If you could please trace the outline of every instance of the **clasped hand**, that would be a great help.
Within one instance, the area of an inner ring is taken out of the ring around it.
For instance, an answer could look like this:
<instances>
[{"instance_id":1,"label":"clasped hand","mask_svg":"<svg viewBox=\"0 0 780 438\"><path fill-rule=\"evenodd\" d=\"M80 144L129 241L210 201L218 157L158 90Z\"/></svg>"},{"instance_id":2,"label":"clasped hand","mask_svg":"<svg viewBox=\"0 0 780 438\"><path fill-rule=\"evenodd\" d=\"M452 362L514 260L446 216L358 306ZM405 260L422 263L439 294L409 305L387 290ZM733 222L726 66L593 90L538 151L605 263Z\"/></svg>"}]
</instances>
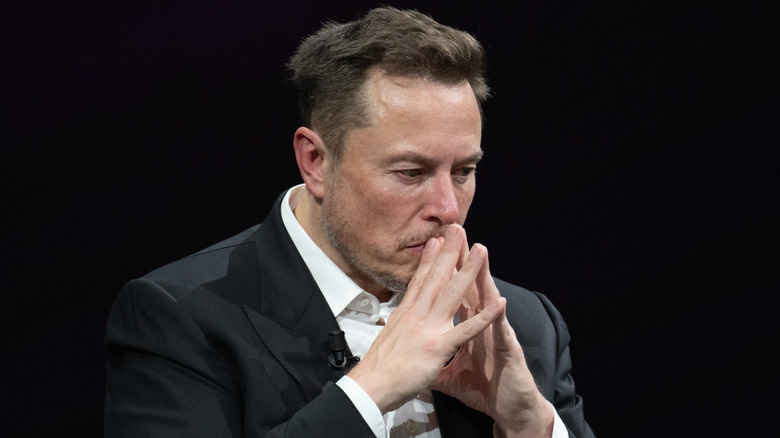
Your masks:
<instances>
[{"instance_id":1,"label":"clasped hand","mask_svg":"<svg viewBox=\"0 0 780 438\"><path fill-rule=\"evenodd\" d=\"M444 237L432 238L426 243L419 266L400 305L389 317L386 325L362 360L348 375L368 393L383 413L396 409L427 388L443 392L488 415L496 421L496 434L506 436L549 436L553 420L552 409L538 391L526 364L522 350L505 314L506 301L499 293L489 271L487 248L477 243L469 251L465 231L459 225L450 225ZM460 323L455 326L453 319L457 313Z\"/></svg>"}]
</instances>

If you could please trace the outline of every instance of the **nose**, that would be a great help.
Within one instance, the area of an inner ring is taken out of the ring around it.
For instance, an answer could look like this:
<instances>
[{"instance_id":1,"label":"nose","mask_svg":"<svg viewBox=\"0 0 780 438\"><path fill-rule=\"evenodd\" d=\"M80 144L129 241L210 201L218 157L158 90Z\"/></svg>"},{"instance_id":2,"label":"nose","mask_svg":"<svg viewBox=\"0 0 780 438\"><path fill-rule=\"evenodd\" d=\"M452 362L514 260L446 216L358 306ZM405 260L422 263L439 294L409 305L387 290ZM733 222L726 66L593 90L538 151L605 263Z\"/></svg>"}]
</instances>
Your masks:
<instances>
[{"instance_id":1,"label":"nose","mask_svg":"<svg viewBox=\"0 0 780 438\"><path fill-rule=\"evenodd\" d=\"M457 222L460 216L459 204L454 185L451 176L447 172L432 179L432 188L426 204L426 218L431 221L444 225L448 225Z\"/></svg>"}]
</instances>

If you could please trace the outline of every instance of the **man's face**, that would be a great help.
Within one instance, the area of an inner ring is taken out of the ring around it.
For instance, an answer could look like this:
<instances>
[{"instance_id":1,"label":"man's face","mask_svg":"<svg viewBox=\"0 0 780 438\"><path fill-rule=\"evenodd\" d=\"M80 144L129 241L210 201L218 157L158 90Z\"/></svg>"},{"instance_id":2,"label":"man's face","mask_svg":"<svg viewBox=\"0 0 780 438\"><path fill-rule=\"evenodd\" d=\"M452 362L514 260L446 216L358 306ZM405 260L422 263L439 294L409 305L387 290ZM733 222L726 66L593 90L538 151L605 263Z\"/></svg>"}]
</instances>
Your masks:
<instances>
[{"instance_id":1,"label":"man's face","mask_svg":"<svg viewBox=\"0 0 780 438\"><path fill-rule=\"evenodd\" d=\"M372 122L369 127L352 130L347 134L340 163L327 168L326 190L322 205L323 231L330 246L324 250L353 280L369 292L404 291L418 266L424 244L429 237L443 235L447 225L454 223L463 224L475 190L475 167L481 156L481 121L477 103L469 84L445 85L425 80L389 76L376 71L368 80L365 92L369 103Z\"/></svg>"}]
</instances>

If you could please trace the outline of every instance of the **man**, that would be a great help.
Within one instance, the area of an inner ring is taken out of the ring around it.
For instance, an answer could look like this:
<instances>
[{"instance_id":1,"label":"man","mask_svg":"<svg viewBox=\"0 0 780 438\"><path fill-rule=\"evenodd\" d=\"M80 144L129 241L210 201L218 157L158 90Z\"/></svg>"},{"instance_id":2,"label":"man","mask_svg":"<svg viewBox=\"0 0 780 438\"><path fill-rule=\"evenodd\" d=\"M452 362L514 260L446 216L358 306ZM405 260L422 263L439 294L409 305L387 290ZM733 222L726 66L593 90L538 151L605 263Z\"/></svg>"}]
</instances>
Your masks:
<instances>
[{"instance_id":1,"label":"man","mask_svg":"<svg viewBox=\"0 0 780 438\"><path fill-rule=\"evenodd\" d=\"M294 134L294 150L304 184L284 193L261 225L129 283L119 295L107 327L108 374L106 408L106 436L230 436L349 437L398 436L451 437L484 436L511 437L592 436L569 373L568 334L560 316L545 297L491 278L487 250L478 243L469 248L463 226L475 189L475 168L482 155L480 102L489 94L482 75L483 48L468 34L446 27L419 13L383 8L370 11L365 18L343 25L329 24L303 42L289 64L300 93L303 124ZM339 331L345 331L347 348L341 353Z\"/></svg>"}]
</instances>

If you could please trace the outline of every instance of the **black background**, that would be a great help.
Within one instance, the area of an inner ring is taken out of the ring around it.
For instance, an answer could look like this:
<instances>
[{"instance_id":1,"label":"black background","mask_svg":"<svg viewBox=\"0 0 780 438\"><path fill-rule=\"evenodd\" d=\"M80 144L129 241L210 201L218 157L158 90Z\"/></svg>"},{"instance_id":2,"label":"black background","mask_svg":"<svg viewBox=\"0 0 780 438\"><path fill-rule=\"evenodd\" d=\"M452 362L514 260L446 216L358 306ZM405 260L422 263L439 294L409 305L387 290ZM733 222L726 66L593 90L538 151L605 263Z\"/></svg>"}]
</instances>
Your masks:
<instances>
[{"instance_id":1,"label":"black background","mask_svg":"<svg viewBox=\"0 0 780 438\"><path fill-rule=\"evenodd\" d=\"M778 135L776 19L761 3L702 2L698 5L644 1L598 3L530 1L506 2L390 1L393 6L418 8L446 24L472 32L487 48L492 98L485 104L484 159L479 170L477 195L466 225L471 240L488 245L494 275L547 294L567 319L572 335L573 374L585 402L586 417L599 437L745 436L772 429L777 397L777 318L773 299L778 290ZM104 383L103 330L111 302L125 281L261 222L277 194L299 181L290 141L299 120L284 65L300 40L327 19L350 20L376 2L224 1L32 2L2 6L0 33L0 122L2 213L2 271L0 428L5 436L101 436Z\"/></svg>"}]
</instances>

